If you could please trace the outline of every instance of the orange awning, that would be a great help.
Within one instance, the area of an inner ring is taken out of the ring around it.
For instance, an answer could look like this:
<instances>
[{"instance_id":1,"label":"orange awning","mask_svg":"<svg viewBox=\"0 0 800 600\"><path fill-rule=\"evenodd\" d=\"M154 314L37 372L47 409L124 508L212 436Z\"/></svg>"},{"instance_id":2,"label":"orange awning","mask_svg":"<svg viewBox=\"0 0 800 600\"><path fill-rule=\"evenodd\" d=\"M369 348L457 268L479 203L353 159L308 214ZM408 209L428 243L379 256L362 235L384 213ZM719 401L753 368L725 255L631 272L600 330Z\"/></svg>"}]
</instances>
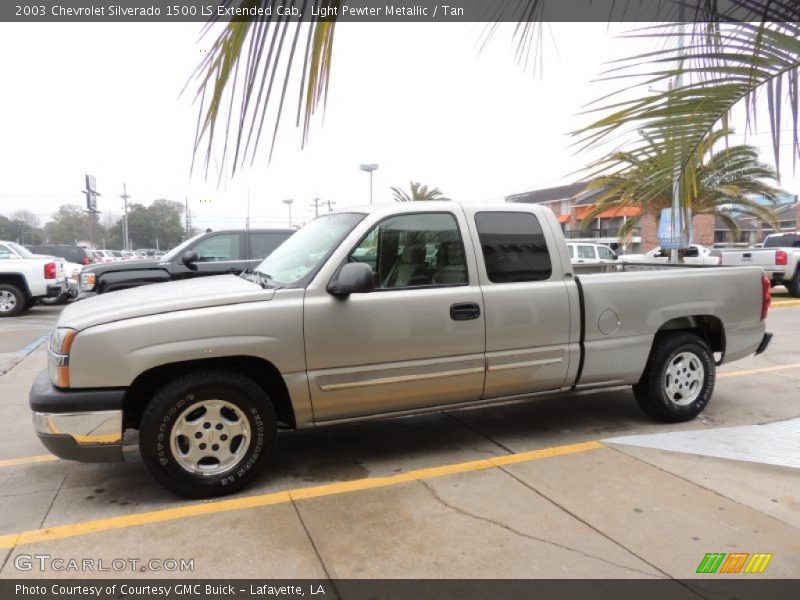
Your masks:
<instances>
[{"instance_id":1,"label":"orange awning","mask_svg":"<svg viewBox=\"0 0 800 600\"><path fill-rule=\"evenodd\" d=\"M557 218L559 223L564 224L562 223L567 223L571 221L571 215L558 215Z\"/></svg>"}]
</instances>

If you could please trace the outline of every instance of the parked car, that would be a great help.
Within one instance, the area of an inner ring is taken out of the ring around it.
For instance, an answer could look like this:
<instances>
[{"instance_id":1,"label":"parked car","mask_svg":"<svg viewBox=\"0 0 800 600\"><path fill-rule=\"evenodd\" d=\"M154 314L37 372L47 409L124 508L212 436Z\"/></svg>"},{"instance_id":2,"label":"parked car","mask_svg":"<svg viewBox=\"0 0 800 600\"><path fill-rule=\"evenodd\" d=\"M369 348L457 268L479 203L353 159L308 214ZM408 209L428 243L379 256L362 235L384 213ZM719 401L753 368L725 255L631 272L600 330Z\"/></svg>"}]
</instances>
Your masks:
<instances>
[{"instance_id":1,"label":"parked car","mask_svg":"<svg viewBox=\"0 0 800 600\"><path fill-rule=\"evenodd\" d=\"M618 260L618 256L609 246L597 243L583 242L568 242L567 245L568 252L571 262L579 264L599 264L610 263Z\"/></svg>"},{"instance_id":2,"label":"parked car","mask_svg":"<svg viewBox=\"0 0 800 600\"><path fill-rule=\"evenodd\" d=\"M764 331L771 292L761 269L647 265L630 265L633 271L577 276L556 218L551 210L537 205L459 204L455 202L411 202L331 213L318 218L292 236L249 273L179 281L133 289L72 304L62 312L50 342L50 368L37 378L29 394L35 429L45 446L57 456L82 461L121 461L123 431L139 429L139 448L147 469L162 486L182 496L208 497L240 490L256 476L274 452L278 426L299 429L340 422L539 397L631 386L641 408L656 419L672 422L691 420L707 406L714 388L716 366L765 351L772 335ZM229 244L200 237L171 253L173 261L191 247L193 265L204 251L214 256ZM376 248L374 265L359 261L369 248Z\"/></svg>"},{"instance_id":3,"label":"parked car","mask_svg":"<svg viewBox=\"0 0 800 600\"><path fill-rule=\"evenodd\" d=\"M688 248L680 251L681 260L686 264L696 264L715 265L719 264L719 257L711 254L711 249L698 244L693 244ZM671 251L657 247L644 254L628 254L620 256L619 259L626 262L641 262L668 263Z\"/></svg>"},{"instance_id":4,"label":"parked car","mask_svg":"<svg viewBox=\"0 0 800 600\"><path fill-rule=\"evenodd\" d=\"M122 249L121 254L123 260L137 260L138 258L136 254L132 251L127 250L123 250Z\"/></svg>"},{"instance_id":5,"label":"parked car","mask_svg":"<svg viewBox=\"0 0 800 600\"><path fill-rule=\"evenodd\" d=\"M237 274L258 264L271 252L294 233L293 229L253 229L248 230L228 230L203 233L186 241L168 253L150 260L129 261L94 265L85 269L82 273L79 300L96 295L138 286L180 279L229 273Z\"/></svg>"},{"instance_id":6,"label":"parked car","mask_svg":"<svg viewBox=\"0 0 800 600\"><path fill-rule=\"evenodd\" d=\"M40 244L38 245L27 245L26 247L32 252L38 254L60 257L69 262L84 266L94 263L93 251L84 247L72 244Z\"/></svg>"},{"instance_id":7,"label":"parked car","mask_svg":"<svg viewBox=\"0 0 800 600\"><path fill-rule=\"evenodd\" d=\"M786 232L767 235L764 241L762 248L738 250L731 249L722 251L721 264L728 265L751 265L763 267L773 285L785 285L791 297L800 297L800 232Z\"/></svg>"},{"instance_id":8,"label":"parked car","mask_svg":"<svg viewBox=\"0 0 800 600\"><path fill-rule=\"evenodd\" d=\"M97 263L109 263L116 262L114 256L111 251L107 250L93 250L94 262Z\"/></svg>"},{"instance_id":9,"label":"parked car","mask_svg":"<svg viewBox=\"0 0 800 600\"><path fill-rule=\"evenodd\" d=\"M77 297L79 290L80 274L85 265L92 264L94 260L92 251L85 247L69 244L41 244L25 246L32 252L38 255L58 257L64 260L64 268L68 284L67 292L56 298L46 297L39 300L41 304L49 305L62 304Z\"/></svg>"},{"instance_id":10,"label":"parked car","mask_svg":"<svg viewBox=\"0 0 800 600\"><path fill-rule=\"evenodd\" d=\"M0 241L0 317L8 317L17 316L34 305L41 298L53 297L57 298L64 294L68 289L62 260L52 257L38 257L24 247L13 242Z\"/></svg>"}]
</instances>

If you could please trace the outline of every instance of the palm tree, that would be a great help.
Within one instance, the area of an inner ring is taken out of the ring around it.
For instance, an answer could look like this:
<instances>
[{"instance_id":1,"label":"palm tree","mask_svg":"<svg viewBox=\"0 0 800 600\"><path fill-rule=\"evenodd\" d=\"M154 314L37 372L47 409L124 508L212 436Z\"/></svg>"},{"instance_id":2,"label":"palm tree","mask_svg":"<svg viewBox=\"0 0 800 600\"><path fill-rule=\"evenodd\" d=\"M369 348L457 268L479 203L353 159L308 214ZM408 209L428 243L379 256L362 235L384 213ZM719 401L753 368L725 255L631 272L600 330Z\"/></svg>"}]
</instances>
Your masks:
<instances>
[{"instance_id":1,"label":"palm tree","mask_svg":"<svg viewBox=\"0 0 800 600\"><path fill-rule=\"evenodd\" d=\"M683 31L663 25L636 34L678 43L681 49L669 48L626 59L609 76L640 79L638 89L627 78L623 91L635 90L634 96L590 106L604 115L576 133L581 147L597 145L624 131L654 131L668 127L679 133L678 174L682 175L696 163L691 157L706 136L720 123L725 126L728 113L735 105L755 106L756 92L766 89L776 163L779 157L782 106L792 113L793 157L800 156L798 137L798 101L800 94L800 6L796 0L732 0L728 13L720 12L716 3L705 0L679 0L655 3L651 21L673 20L676 3L696 20ZM296 125L301 125L305 144L313 115L325 104L330 80L336 16L312 20L309 9L340 8L341 0L298 0L291 5L299 7L304 15L298 20L274 16L226 23L195 73L199 110L195 144L195 156L205 141L205 164L208 169L214 145L222 141L220 176L228 164L232 170L255 159L265 124L269 123L271 157L292 74L300 70ZM549 0L519 0L510 7L503 2L486 6L499 13L488 21L517 20L518 58L527 56L535 40L540 39L542 15ZM267 9L275 16L283 0L227 0L226 4ZM682 79L686 81L663 92L638 92ZM611 154L608 168L618 168ZM642 150L642 146L633 146L631 152Z\"/></svg>"},{"instance_id":2,"label":"palm tree","mask_svg":"<svg viewBox=\"0 0 800 600\"><path fill-rule=\"evenodd\" d=\"M444 197L438 188L429 189L417 182L410 181L410 195L406 192L397 187L391 187L393 198L396 202L427 201L447 201L451 199Z\"/></svg>"},{"instance_id":3,"label":"palm tree","mask_svg":"<svg viewBox=\"0 0 800 600\"><path fill-rule=\"evenodd\" d=\"M778 219L772 210L755 199L760 196L773 203L784 192L768 183L777 179L777 173L773 168L760 162L757 149L748 145L737 145L715 150L715 146L733 131L718 128L702 141L697 153L697 162L690 170L694 177L688 187L691 194L683 199L686 210L696 214L717 214L734 234L738 234L739 226L734 214L758 217L778 229ZM668 136L659 136L643 133L641 149L634 152L618 152L613 155L613 161L626 166L614 173L597 176L587 186L586 190L603 190L594 207L587 212L582 221L582 228L587 227L597 215L608 209L641 208L640 215L627 218L619 234L623 238L636 226L645 214L655 215L671 205L674 170L674 152Z\"/></svg>"}]
</instances>

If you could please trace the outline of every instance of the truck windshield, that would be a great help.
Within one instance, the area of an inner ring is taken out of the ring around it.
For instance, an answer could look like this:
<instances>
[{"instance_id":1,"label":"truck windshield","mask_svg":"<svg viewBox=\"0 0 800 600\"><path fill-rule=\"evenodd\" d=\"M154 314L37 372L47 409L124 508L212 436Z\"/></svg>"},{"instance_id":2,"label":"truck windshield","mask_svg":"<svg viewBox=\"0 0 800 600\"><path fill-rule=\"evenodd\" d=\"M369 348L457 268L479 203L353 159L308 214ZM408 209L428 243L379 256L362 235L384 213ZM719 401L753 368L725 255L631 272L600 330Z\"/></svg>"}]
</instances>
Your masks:
<instances>
[{"instance_id":1,"label":"truck windshield","mask_svg":"<svg viewBox=\"0 0 800 600\"><path fill-rule=\"evenodd\" d=\"M366 215L362 213L339 213L320 217L311 222L285 241L264 260L255 270L270 277L278 286L294 285L316 271L338 245Z\"/></svg>"},{"instance_id":2,"label":"truck windshield","mask_svg":"<svg viewBox=\"0 0 800 600\"><path fill-rule=\"evenodd\" d=\"M800 234L784 234L782 235L778 235L770 236L765 240L764 245L765 248L783 247L793 247L797 248L800 247Z\"/></svg>"}]
</instances>

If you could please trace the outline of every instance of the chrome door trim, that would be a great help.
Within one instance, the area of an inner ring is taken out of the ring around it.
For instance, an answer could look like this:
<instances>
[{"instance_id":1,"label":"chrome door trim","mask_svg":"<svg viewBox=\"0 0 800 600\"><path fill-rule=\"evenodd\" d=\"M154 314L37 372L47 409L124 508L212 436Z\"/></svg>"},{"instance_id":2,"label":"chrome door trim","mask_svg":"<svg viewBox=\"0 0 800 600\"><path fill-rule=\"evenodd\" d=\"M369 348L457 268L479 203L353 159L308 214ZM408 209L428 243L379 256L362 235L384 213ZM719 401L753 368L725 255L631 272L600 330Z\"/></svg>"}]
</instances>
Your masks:
<instances>
[{"instance_id":1,"label":"chrome door trim","mask_svg":"<svg viewBox=\"0 0 800 600\"><path fill-rule=\"evenodd\" d=\"M501 364L489 365L487 370L491 372L498 371L545 365L559 363L563 361L563 357L556 358L542 359L535 360Z\"/></svg>"},{"instance_id":2,"label":"chrome door trim","mask_svg":"<svg viewBox=\"0 0 800 600\"><path fill-rule=\"evenodd\" d=\"M320 381L323 377L317 377L317 383L320 389L327 391L332 390L366 387L376 385L393 384L432 379L456 376L482 373L485 369L482 367L460 369L423 374L378 378L353 382L333 384L324 384Z\"/></svg>"}]
</instances>

